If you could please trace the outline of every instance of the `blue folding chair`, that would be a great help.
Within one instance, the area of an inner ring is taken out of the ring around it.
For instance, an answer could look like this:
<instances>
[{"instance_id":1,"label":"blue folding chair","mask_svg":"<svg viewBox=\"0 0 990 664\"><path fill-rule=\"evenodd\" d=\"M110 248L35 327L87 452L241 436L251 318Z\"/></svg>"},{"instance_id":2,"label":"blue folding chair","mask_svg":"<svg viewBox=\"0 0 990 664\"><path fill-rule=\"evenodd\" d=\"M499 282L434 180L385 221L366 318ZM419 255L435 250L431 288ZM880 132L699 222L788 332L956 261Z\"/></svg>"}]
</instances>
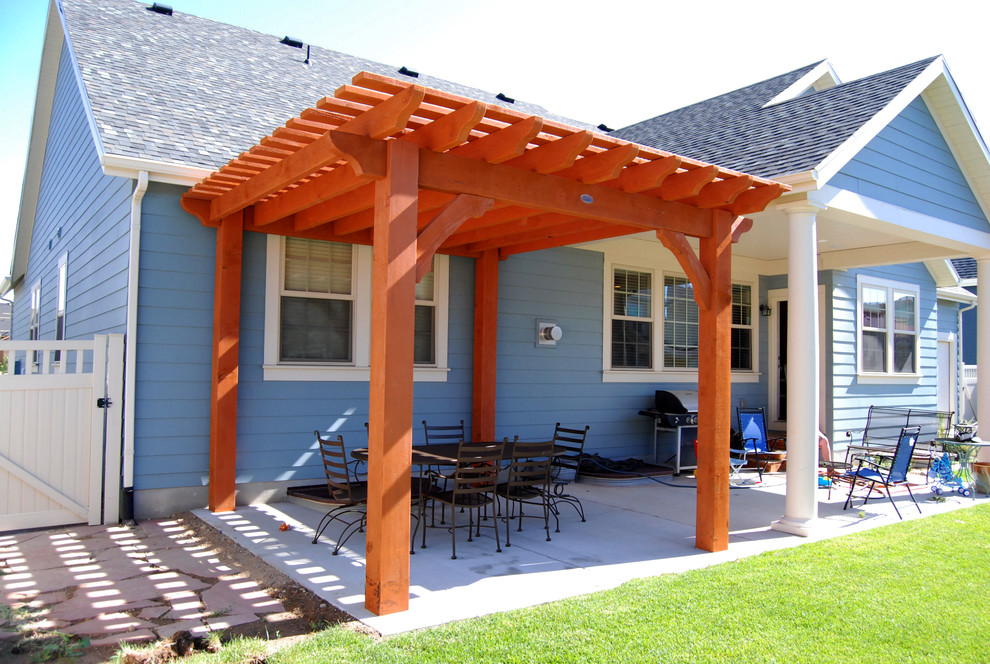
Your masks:
<instances>
[{"instance_id":1,"label":"blue folding chair","mask_svg":"<svg viewBox=\"0 0 990 664\"><path fill-rule=\"evenodd\" d=\"M843 508L844 510L849 507L857 482L870 482L863 505L867 502L875 486L880 483L884 488L899 518L903 519L890 493L890 486L904 485L920 514L921 510L911 491L907 478L907 474L921 428L920 426L907 426L902 428L892 459L883 457L873 458L864 456L858 459L856 467L842 476L850 481L850 491ZM884 461L888 462L890 466L885 466Z\"/></svg>"},{"instance_id":2,"label":"blue folding chair","mask_svg":"<svg viewBox=\"0 0 990 664\"><path fill-rule=\"evenodd\" d=\"M754 458L759 476L761 482L764 465L769 459L769 455L783 438L776 438L770 439L767 434L765 412L763 408L737 408L737 417L743 445L741 460L744 466L751 454Z\"/></svg>"}]
</instances>

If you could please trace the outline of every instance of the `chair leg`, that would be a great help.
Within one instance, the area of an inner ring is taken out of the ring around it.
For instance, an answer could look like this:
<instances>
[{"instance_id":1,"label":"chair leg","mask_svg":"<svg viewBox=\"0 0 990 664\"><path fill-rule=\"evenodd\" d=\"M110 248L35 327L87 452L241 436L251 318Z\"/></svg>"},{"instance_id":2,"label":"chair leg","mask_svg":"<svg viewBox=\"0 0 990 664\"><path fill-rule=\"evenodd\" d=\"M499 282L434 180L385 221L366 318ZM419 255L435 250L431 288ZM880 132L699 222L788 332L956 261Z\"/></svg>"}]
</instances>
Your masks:
<instances>
[{"instance_id":1,"label":"chair leg","mask_svg":"<svg viewBox=\"0 0 990 664\"><path fill-rule=\"evenodd\" d=\"M493 525L495 532L497 547L496 552L502 552L499 536L498 525L498 519L493 519ZM509 529L507 525L506 532L507 530L507 539L508 537L508 533Z\"/></svg>"},{"instance_id":2,"label":"chair leg","mask_svg":"<svg viewBox=\"0 0 990 664\"><path fill-rule=\"evenodd\" d=\"M913 494L908 483L905 483L905 486L911 498L915 505L918 510L919 514L922 514L922 511Z\"/></svg>"},{"instance_id":3,"label":"chair leg","mask_svg":"<svg viewBox=\"0 0 990 664\"><path fill-rule=\"evenodd\" d=\"M452 536L452 554L451 559L456 561L456 510L452 504L452 526L451 530ZM469 541L471 541L470 538L471 527L469 523Z\"/></svg>"},{"instance_id":4,"label":"chair leg","mask_svg":"<svg viewBox=\"0 0 990 664\"><path fill-rule=\"evenodd\" d=\"M885 487L888 498L893 506L895 510L895 512L898 516L901 521L903 518L899 511L899 510L891 494L889 485L885 484Z\"/></svg>"}]
</instances>

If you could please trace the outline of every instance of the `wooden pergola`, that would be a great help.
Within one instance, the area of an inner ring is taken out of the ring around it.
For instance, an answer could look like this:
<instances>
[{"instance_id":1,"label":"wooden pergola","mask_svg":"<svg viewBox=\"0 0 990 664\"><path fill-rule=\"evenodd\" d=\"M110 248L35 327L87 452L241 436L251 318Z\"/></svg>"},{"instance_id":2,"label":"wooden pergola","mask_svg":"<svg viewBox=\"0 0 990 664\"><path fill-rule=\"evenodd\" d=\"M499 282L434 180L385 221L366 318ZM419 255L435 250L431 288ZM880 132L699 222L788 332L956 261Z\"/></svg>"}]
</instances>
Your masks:
<instances>
[{"instance_id":1,"label":"wooden pergola","mask_svg":"<svg viewBox=\"0 0 990 664\"><path fill-rule=\"evenodd\" d=\"M369 490L367 526L366 608L379 615L408 608L411 449L413 413L413 336L415 283L428 272L435 253L472 257L476 264L472 433L475 440L493 440L495 433L497 294L499 262L514 254L651 231L675 256L691 281L700 313L698 481L696 547L712 552L728 546L730 392L731 244L753 224L744 215L762 210L788 189L784 185L497 106L362 71L347 85L310 107L182 195L182 208L217 230L209 504L212 511L234 510L242 237L248 231L374 246L369 412ZM687 238L700 240L696 253Z\"/></svg>"}]
</instances>

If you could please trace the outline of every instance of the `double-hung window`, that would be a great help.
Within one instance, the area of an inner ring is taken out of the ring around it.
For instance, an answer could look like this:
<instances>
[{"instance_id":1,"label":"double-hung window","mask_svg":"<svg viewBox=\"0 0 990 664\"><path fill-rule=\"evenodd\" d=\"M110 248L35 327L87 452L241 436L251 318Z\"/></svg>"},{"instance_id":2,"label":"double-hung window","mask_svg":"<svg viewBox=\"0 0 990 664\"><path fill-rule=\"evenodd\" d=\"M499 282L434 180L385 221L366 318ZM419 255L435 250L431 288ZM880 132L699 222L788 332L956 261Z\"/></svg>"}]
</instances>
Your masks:
<instances>
[{"instance_id":1,"label":"double-hung window","mask_svg":"<svg viewBox=\"0 0 990 664\"><path fill-rule=\"evenodd\" d=\"M918 286L865 277L861 275L858 280L859 320L859 365L861 374L894 376L901 375L916 375L918 370L919 310L918 306L919 292Z\"/></svg>"},{"instance_id":2,"label":"double-hung window","mask_svg":"<svg viewBox=\"0 0 990 664\"><path fill-rule=\"evenodd\" d=\"M371 320L372 276L372 247L316 240L270 236L267 259L264 364L265 380L308 380L353 381L368 380L370 376L370 335L375 322ZM448 257L435 256L431 271L416 285L414 326L408 332L414 339L415 380L446 381L446 361Z\"/></svg>"},{"instance_id":3,"label":"double-hung window","mask_svg":"<svg viewBox=\"0 0 990 664\"><path fill-rule=\"evenodd\" d=\"M283 363L299 362L310 363L350 363L353 357L352 345L354 285L354 246L349 244L285 238L282 285L280 298L279 345L279 361Z\"/></svg>"},{"instance_id":4,"label":"double-hung window","mask_svg":"<svg viewBox=\"0 0 990 664\"><path fill-rule=\"evenodd\" d=\"M650 270L614 265L610 269L611 282L608 325L610 337L605 350L609 357L604 366L606 373L613 371L612 380L620 380L621 372L637 371L654 373L659 372L695 372L699 366L700 338L699 313L690 280L683 275L667 274L658 277ZM752 285L732 283L731 366L733 371L753 372L755 364L755 333ZM654 283L657 279L661 285L658 297L654 298Z\"/></svg>"}]
</instances>

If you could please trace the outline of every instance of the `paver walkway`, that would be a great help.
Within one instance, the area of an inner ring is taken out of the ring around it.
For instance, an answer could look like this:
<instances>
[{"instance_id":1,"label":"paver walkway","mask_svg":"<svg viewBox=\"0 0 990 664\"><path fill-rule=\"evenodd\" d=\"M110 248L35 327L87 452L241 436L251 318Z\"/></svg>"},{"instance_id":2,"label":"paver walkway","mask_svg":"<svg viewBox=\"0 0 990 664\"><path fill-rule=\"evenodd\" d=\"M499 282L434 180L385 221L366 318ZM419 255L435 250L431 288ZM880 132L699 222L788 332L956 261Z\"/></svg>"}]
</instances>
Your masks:
<instances>
[{"instance_id":1,"label":"paver walkway","mask_svg":"<svg viewBox=\"0 0 990 664\"><path fill-rule=\"evenodd\" d=\"M129 526L77 526L39 531L0 535L0 603L32 614L32 626L90 638L92 646L162 639L184 630L196 635L251 623L273 623L290 618L282 604L265 593L258 581L225 563L215 549L194 534L186 524L177 520L157 520ZM11 642L21 638L21 633L0 631L0 662L10 650Z\"/></svg>"}]
</instances>

